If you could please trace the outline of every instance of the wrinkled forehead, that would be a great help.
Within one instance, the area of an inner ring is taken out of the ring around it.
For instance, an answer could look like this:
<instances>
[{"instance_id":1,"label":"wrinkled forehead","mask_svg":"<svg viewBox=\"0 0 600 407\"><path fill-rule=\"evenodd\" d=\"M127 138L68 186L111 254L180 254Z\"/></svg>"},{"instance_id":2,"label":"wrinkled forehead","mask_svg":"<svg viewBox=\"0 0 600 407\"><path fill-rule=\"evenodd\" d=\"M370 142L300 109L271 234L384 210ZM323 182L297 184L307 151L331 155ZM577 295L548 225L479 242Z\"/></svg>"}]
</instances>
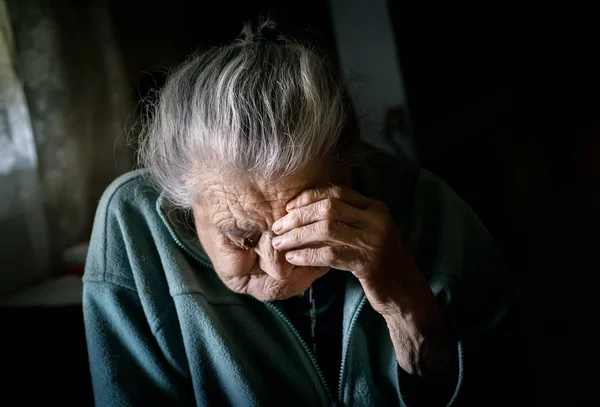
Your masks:
<instances>
[{"instance_id":1,"label":"wrinkled forehead","mask_svg":"<svg viewBox=\"0 0 600 407\"><path fill-rule=\"evenodd\" d=\"M305 189L322 186L328 184L329 178L325 172L308 169L274 180L265 180L250 174L228 174L214 175L202 183L201 198L199 204L203 213L210 216L211 223L217 226L235 226L239 228L268 230L274 221L286 214L285 208L287 203Z\"/></svg>"}]
</instances>

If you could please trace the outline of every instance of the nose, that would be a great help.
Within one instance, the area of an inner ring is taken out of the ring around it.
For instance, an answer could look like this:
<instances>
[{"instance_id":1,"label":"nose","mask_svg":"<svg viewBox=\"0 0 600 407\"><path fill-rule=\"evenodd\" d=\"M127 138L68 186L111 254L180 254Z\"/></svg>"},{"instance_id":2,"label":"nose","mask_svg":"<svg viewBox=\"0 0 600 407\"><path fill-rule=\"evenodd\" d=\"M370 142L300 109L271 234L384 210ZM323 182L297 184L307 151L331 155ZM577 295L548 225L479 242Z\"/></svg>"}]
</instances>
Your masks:
<instances>
[{"instance_id":1,"label":"nose","mask_svg":"<svg viewBox=\"0 0 600 407\"><path fill-rule=\"evenodd\" d=\"M258 265L262 270L276 280L283 280L288 279L291 275L292 271L295 266L289 263L285 258L285 252L275 250L272 245L272 238L276 236L269 233L264 233L261 237L255 249L258 257Z\"/></svg>"}]
</instances>

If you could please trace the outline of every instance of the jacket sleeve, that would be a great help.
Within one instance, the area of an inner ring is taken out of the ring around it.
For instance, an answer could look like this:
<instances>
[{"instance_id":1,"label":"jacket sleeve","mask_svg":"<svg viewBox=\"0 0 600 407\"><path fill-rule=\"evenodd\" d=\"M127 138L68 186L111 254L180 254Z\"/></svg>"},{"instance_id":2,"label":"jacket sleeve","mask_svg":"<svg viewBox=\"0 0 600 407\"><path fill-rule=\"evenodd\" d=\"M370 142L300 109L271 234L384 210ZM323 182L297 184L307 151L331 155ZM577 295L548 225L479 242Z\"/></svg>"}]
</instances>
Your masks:
<instances>
[{"instance_id":1,"label":"jacket sleeve","mask_svg":"<svg viewBox=\"0 0 600 407\"><path fill-rule=\"evenodd\" d=\"M163 291L154 290L143 278L154 271L149 267L156 262L147 260L154 254L147 247L146 241L151 242L140 205L135 204L139 192L133 187L137 177L133 174L116 180L104 193L97 210L86 264L83 295L84 319L91 376L96 406L107 406L186 405L193 394L186 366L180 364L185 358L180 349L172 345L172 331L179 332L175 323L169 322L170 313L176 313L166 287ZM166 290L165 298L159 299L161 292Z\"/></svg>"},{"instance_id":2,"label":"jacket sleeve","mask_svg":"<svg viewBox=\"0 0 600 407\"><path fill-rule=\"evenodd\" d=\"M136 291L112 283L87 281L84 286L84 318L88 351L95 403L99 406L178 405L186 404L184 398L192 393L190 388L186 389L171 365L167 361L159 346L162 331L160 327L153 333L148 325Z\"/></svg>"},{"instance_id":3,"label":"jacket sleeve","mask_svg":"<svg viewBox=\"0 0 600 407\"><path fill-rule=\"evenodd\" d=\"M446 392L445 401L441 402L436 397L436 405L518 405L510 395L514 389L514 374L518 361L515 355L515 333L511 315L513 307L513 279L501 253L490 234L470 208L445 184L431 173L422 169L416 187L413 221L404 237L421 270L426 274L443 314L450 327L456 350L453 367L449 367L455 376L454 385ZM417 387L417 392L409 379L403 383L400 375L400 387L403 398L408 405L431 405L431 395L438 393L436 389Z\"/></svg>"}]
</instances>

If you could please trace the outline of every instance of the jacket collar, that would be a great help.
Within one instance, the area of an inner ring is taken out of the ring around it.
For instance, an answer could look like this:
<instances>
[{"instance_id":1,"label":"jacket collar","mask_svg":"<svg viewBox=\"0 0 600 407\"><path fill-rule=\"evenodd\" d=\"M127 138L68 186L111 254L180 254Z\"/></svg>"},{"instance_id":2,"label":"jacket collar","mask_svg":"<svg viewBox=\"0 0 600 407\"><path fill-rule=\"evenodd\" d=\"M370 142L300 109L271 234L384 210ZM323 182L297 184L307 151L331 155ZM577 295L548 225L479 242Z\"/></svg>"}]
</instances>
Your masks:
<instances>
[{"instance_id":1,"label":"jacket collar","mask_svg":"<svg viewBox=\"0 0 600 407\"><path fill-rule=\"evenodd\" d=\"M162 192L157 200L156 207L157 211L169 233L172 237L178 246L201 263L212 269L212 263L203 248L194 230L192 230L184 212L170 204ZM362 287L357 279L351 277L346 279L345 288L345 294L342 327L344 337L350 333L354 321L367 301Z\"/></svg>"},{"instance_id":2,"label":"jacket collar","mask_svg":"<svg viewBox=\"0 0 600 407\"><path fill-rule=\"evenodd\" d=\"M165 226L176 243L176 244L193 257L205 265L212 268L212 264L209 257L204 250L195 232L190 225L185 212L169 203L163 192L158 197L156 204L156 209Z\"/></svg>"}]
</instances>

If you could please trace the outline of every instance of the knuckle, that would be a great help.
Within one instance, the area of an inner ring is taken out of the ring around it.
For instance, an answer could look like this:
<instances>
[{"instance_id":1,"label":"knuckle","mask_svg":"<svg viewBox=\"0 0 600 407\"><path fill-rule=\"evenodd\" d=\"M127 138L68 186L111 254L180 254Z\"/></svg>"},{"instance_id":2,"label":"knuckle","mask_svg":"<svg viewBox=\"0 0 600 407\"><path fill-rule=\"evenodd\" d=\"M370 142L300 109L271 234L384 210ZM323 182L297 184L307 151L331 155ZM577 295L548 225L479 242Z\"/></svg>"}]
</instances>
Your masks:
<instances>
[{"instance_id":1,"label":"knuckle","mask_svg":"<svg viewBox=\"0 0 600 407\"><path fill-rule=\"evenodd\" d=\"M330 235L328 236L334 237L338 231L339 227L337 221L329 220L327 220L323 222L323 226L325 234Z\"/></svg>"},{"instance_id":2,"label":"knuckle","mask_svg":"<svg viewBox=\"0 0 600 407\"><path fill-rule=\"evenodd\" d=\"M314 221L313 222L321 218L322 214L322 211L319 205L317 204L310 206L310 221Z\"/></svg>"},{"instance_id":3,"label":"knuckle","mask_svg":"<svg viewBox=\"0 0 600 407\"><path fill-rule=\"evenodd\" d=\"M295 211L291 221L291 225L292 227L296 227L300 225L305 224L307 220L308 215L307 217L306 211L305 211L301 209L296 211Z\"/></svg>"},{"instance_id":4,"label":"knuckle","mask_svg":"<svg viewBox=\"0 0 600 407\"><path fill-rule=\"evenodd\" d=\"M294 244L300 240L302 232L299 228L295 228L297 229L293 229L286 234L287 242L289 242L289 244Z\"/></svg>"},{"instance_id":5,"label":"knuckle","mask_svg":"<svg viewBox=\"0 0 600 407\"><path fill-rule=\"evenodd\" d=\"M313 202L318 199L319 195L319 191L315 189L314 189L310 191L310 195L309 196L311 201L313 201Z\"/></svg>"},{"instance_id":6,"label":"knuckle","mask_svg":"<svg viewBox=\"0 0 600 407\"><path fill-rule=\"evenodd\" d=\"M329 196L334 198L338 198L342 197L344 193L344 189L340 186L332 184L331 183L332 187L328 189L329 195Z\"/></svg>"},{"instance_id":7,"label":"knuckle","mask_svg":"<svg viewBox=\"0 0 600 407\"><path fill-rule=\"evenodd\" d=\"M296 202L296 208L303 206L310 198L309 192L307 191L302 191L301 193L297 195L294 199Z\"/></svg>"},{"instance_id":8,"label":"knuckle","mask_svg":"<svg viewBox=\"0 0 600 407\"><path fill-rule=\"evenodd\" d=\"M334 215L335 209L335 204L334 199L330 198L326 198L326 199L322 201L321 206L322 215L328 217L326 216L330 216Z\"/></svg>"},{"instance_id":9,"label":"knuckle","mask_svg":"<svg viewBox=\"0 0 600 407\"><path fill-rule=\"evenodd\" d=\"M339 253L338 252L334 247L329 246L325 248L324 247L323 254L324 260L328 263L332 264L337 262L339 257Z\"/></svg>"}]
</instances>

